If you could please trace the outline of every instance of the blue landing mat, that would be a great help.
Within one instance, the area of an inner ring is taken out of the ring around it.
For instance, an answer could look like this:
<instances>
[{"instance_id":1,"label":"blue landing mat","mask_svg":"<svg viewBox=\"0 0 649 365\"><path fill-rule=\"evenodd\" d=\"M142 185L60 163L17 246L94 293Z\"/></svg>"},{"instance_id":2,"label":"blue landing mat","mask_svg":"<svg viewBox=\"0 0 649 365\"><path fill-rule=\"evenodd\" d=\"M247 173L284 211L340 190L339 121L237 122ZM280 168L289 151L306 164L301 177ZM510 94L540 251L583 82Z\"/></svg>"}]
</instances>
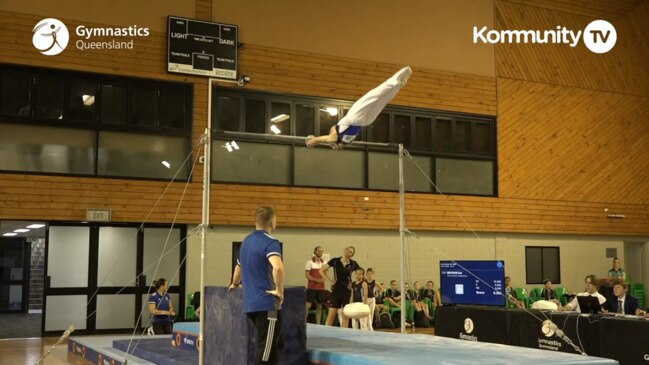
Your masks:
<instances>
[{"instance_id":1,"label":"blue landing mat","mask_svg":"<svg viewBox=\"0 0 649 365\"><path fill-rule=\"evenodd\" d=\"M132 345L130 352L139 358L144 359L159 365L193 365L198 364L199 360L198 356L198 352L192 351L182 350L171 345L171 337L164 339L142 339L134 350ZM129 340L117 340L112 342L114 347L122 351L127 351Z\"/></svg>"},{"instance_id":2,"label":"blue landing mat","mask_svg":"<svg viewBox=\"0 0 649 365\"><path fill-rule=\"evenodd\" d=\"M310 363L321 365L335 364L340 365L411 364L415 365L428 364L487 364L491 365L502 364L544 364L619 364L614 360L535 349L487 343L474 342L421 334L404 334L381 332L371 332L307 324L307 348Z\"/></svg>"},{"instance_id":3,"label":"blue landing mat","mask_svg":"<svg viewBox=\"0 0 649 365\"><path fill-rule=\"evenodd\" d=\"M198 335L200 330L200 326L199 322L177 322L173 324L173 331L179 331L192 334Z\"/></svg>"}]
</instances>

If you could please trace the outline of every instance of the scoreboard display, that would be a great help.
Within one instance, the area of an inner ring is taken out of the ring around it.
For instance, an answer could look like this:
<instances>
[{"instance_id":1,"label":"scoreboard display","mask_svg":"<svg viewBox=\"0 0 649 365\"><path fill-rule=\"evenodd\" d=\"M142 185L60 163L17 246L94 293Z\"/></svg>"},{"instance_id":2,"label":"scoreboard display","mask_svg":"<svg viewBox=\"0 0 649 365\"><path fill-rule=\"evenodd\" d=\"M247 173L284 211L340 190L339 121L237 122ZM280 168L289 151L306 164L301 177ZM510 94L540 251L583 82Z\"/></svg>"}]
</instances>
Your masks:
<instances>
[{"instance_id":1,"label":"scoreboard display","mask_svg":"<svg viewBox=\"0 0 649 365\"><path fill-rule=\"evenodd\" d=\"M170 16L168 20L168 57L167 68L168 72L189 74L236 80L238 64L237 59L238 37L238 27L234 25L203 21L192 19Z\"/></svg>"}]
</instances>

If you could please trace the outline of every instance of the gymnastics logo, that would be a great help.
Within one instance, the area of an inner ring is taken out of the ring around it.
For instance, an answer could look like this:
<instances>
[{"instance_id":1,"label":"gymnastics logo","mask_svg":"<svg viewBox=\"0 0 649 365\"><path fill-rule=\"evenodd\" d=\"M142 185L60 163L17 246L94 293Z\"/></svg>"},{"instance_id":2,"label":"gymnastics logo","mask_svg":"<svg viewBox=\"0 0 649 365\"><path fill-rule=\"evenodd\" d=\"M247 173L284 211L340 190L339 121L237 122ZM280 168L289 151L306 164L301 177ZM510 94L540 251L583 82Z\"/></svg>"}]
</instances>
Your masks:
<instances>
[{"instance_id":1,"label":"gymnastics logo","mask_svg":"<svg viewBox=\"0 0 649 365\"><path fill-rule=\"evenodd\" d=\"M543 322L541 330L545 337L552 337L555 333L555 332L550 325L552 323L548 320L547 320Z\"/></svg>"},{"instance_id":2,"label":"gymnastics logo","mask_svg":"<svg viewBox=\"0 0 649 365\"><path fill-rule=\"evenodd\" d=\"M471 334L473 332L474 328L474 324L471 318L466 318L464 322L464 329L467 334Z\"/></svg>"},{"instance_id":3,"label":"gymnastics logo","mask_svg":"<svg viewBox=\"0 0 649 365\"><path fill-rule=\"evenodd\" d=\"M478 340L477 336L471 334L474 330L474 323L472 319L467 317L464 321L463 326L465 333L460 333L459 336L460 339L468 341L473 341L477 342Z\"/></svg>"},{"instance_id":4,"label":"gymnastics logo","mask_svg":"<svg viewBox=\"0 0 649 365\"><path fill-rule=\"evenodd\" d=\"M591 52L601 54L608 52L615 46L617 39L617 33L615 28L612 24L605 20L594 20L586 26L585 30L579 30L575 31L559 25L554 29L538 30L488 30L487 26L478 29L477 25L473 27L473 43L476 44L480 42L484 44L509 44L518 43L546 44L550 43L557 44L566 44L573 48L579 44L579 40L582 39L583 43Z\"/></svg>"},{"instance_id":5,"label":"gymnastics logo","mask_svg":"<svg viewBox=\"0 0 649 365\"><path fill-rule=\"evenodd\" d=\"M42 20L34 27L32 41L35 48L44 55L50 56L59 54L67 47L69 39L69 33L67 27L62 22L57 19L51 18L47 18Z\"/></svg>"}]
</instances>

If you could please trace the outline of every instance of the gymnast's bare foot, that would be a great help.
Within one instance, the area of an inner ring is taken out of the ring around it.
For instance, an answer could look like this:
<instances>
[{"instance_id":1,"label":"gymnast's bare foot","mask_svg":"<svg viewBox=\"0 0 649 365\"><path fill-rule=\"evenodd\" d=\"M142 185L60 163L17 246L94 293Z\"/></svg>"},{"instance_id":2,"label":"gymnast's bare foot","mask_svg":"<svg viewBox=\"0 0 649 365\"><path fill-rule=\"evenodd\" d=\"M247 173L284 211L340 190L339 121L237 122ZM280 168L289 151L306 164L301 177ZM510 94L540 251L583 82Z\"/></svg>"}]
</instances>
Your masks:
<instances>
[{"instance_id":1,"label":"gymnast's bare foot","mask_svg":"<svg viewBox=\"0 0 649 365\"><path fill-rule=\"evenodd\" d=\"M412 69L408 66L407 66L403 68L397 73L397 79L400 84L405 84L412 73Z\"/></svg>"}]
</instances>

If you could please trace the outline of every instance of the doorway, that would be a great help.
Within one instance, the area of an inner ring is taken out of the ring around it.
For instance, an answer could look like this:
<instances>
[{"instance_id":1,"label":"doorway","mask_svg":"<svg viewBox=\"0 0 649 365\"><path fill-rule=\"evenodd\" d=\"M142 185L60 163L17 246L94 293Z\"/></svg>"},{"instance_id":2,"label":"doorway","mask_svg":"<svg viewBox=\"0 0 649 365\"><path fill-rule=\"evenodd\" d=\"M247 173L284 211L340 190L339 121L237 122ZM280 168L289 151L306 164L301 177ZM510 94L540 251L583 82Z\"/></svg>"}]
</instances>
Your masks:
<instances>
[{"instance_id":1,"label":"doorway","mask_svg":"<svg viewBox=\"0 0 649 365\"><path fill-rule=\"evenodd\" d=\"M44 271L45 223L41 222L10 220L1 220L0 225L0 338L19 338L40 337L41 330Z\"/></svg>"},{"instance_id":2,"label":"doorway","mask_svg":"<svg viewBox=\"0 0 649 365\"><path fill-rule=\"evenodd\" d=\"M147 302L151 286L156 279L163 277L172 282L169 292L175 307L184 308L185 264L184 266L186 226L177 226L171 230L169 225L148 224L143 227L137 224L67 223L50 222L48 229L44 310L42 329L44 335L57 335L73 324L79 334L92 334L130 332L147 324L149 317ZM156 264L166 243L165 256Z\"/></svg>"}]
</instances>

